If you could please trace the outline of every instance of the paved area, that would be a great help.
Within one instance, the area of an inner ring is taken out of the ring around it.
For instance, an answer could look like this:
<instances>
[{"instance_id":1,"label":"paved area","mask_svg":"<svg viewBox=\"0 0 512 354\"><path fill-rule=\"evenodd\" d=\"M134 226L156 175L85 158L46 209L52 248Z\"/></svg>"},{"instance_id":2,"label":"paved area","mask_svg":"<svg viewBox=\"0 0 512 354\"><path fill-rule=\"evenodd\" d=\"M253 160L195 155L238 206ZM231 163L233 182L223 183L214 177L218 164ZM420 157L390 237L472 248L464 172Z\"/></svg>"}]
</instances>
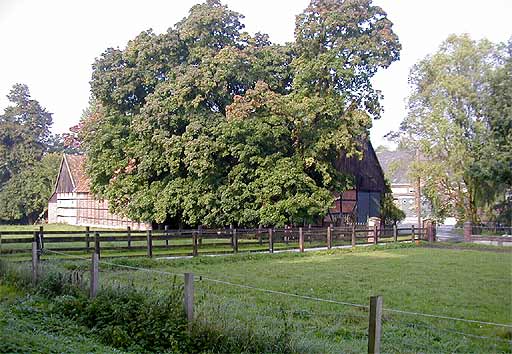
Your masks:
<instances>
[{"instance_id":1,"label":"paved area","mask_svg":"<svg viewBox=\"0 0 512 354\"><path fill-rule=\"evenodd\" d=\"M460 233L456 232L454 226L446 225L439 225L437 228L436 233L438 241L439 241L463 242L463 235Z\"/></svg>"}]
</instances>

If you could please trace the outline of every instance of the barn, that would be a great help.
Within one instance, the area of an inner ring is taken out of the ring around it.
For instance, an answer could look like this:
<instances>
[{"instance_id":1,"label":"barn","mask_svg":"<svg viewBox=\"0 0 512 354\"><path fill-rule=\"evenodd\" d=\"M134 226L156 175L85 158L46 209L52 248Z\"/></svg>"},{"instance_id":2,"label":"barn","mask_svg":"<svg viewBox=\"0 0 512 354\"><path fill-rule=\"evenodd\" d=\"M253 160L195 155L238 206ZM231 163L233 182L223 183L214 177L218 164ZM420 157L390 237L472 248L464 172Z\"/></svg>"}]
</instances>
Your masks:
<instances>
[{"instance_id":1,"label":"barn","mask_svg":"<svg viewBox=\"0 0 512 354\"><path fill-rule=\"evenodd\" d=\"M119 229L122 228L130 227L134 230L144 230L151 229L151 224L136 222L109 212L108 207L108 201L95 199L90 191L90 182L85 173L84 162L85 164L85 156L81 155L72 155L64 154L61 162L58 176L54 190L48 204L48 223L63 223L72 225L85 226Z\"/></svg>"},{"instance_id":2,"label":"barn","mask_svg":"<svg viewBox=\"0 0 512 354\"><path fill-rule=\"evenodd\" d=\"M386 189L384 174L371 142L369 140L364 144L363 153L363 158L359 159L355 157L348 157L344 155L337 161L336 167L338 170L353 176L355 181L355 189L349 190L337 195L336 196L335 204L323 221L339 225L354 222L361 223L367 223L368 219L372 217L380 217L380 208L381 200Z\"/></svg>"}]
</instances>

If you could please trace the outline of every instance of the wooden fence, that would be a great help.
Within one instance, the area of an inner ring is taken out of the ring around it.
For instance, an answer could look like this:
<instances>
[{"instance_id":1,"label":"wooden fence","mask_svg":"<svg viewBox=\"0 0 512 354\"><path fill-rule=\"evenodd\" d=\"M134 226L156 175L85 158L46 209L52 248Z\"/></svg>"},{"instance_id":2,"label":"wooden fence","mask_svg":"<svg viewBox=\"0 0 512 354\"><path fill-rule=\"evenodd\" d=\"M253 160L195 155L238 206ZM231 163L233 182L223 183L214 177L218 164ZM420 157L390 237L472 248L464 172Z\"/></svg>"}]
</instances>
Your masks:
<instances>
[{"instance_id":1,"label":"wooden fence","mask_svg":"<svg viewBox=\"0 0 512 354\"><path fill-rule=\"evenodd\" d=\"M32 241L36 241L38 250L47 249L59 252L90 253L94 250L98 254L111 257L118 256L138 256L145 255L151 258L155 255L164 256L196 256L202 254L213 254L226 253L275 251L296 249L302 252L309 248L324 248L328 249L341 246L355 246L361 244L373 244L428 239L430 229L413 227L399 228L372 228L357 226L346 227L271 228L267 229L230 229L158 230L141 231L125 230L92 230L87 227L81 231L45 231L43 227L36 231L0 231L0 254L19 255L30 254Z\"/></svg>"}]
</instances>

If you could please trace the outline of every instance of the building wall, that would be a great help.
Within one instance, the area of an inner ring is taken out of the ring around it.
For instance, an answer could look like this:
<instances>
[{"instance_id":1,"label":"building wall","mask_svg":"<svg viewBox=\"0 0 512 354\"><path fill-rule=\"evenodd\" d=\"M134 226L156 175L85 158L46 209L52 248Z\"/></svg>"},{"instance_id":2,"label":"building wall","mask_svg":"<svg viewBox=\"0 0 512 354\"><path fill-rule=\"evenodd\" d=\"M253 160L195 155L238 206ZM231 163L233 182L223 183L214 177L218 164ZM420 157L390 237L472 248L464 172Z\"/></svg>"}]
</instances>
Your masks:
<instances>
[{"instance_id":1,"label":"building wall","mask_svg":"<svg viewBox=\"0 0 512 354\"><path fill-rule=\"evenodd\" d=\"M108 202L104 200L95 200L90 193L57 193L57 201L54 207L49 202L49 222L65 223L72 225L97 227L119 229L127 228L129 226L134 230L146 230L151 229L151 224L135 222L126 218L113 214L108 211ZM50 222L50 207L55 209L54 218Z\"/></svg>"},{"instance_id":2,"label":"building wall","mask_svg":"<svg viewBox=\"0 0 512 354\"><path fill-rule=\"evenodd\" d=\"M76 197L75 193L57 193L56 216L57 223L63 223L73 225L77 225Z\"/></svg>"},{"instance_id":3,"label":"building wall","mask_svg":"<svg viewBox=\"0 0 512 354\"><path fill-rule=\"evenodd\" d=\"M48 207L48 222L51 223L57 223L57 203L55 202L49 202Z\"/></svg>"},{"instance_id":4,"label":"building wall","mask_svg":"<svg viewBox=\"0 0 512 354\"><path fill-rule=\"evenodd\" d=\"M151 229L151 225L147 223L141 223L135 222L127 218L109 212L108 200L100 200L94 199L90 193L77 193L77 202L78 200L77 209L77 220L78 224L83 225L110 228L126 228L129 226L134 230L146 230Z\"/></svg>"}]
</instances>

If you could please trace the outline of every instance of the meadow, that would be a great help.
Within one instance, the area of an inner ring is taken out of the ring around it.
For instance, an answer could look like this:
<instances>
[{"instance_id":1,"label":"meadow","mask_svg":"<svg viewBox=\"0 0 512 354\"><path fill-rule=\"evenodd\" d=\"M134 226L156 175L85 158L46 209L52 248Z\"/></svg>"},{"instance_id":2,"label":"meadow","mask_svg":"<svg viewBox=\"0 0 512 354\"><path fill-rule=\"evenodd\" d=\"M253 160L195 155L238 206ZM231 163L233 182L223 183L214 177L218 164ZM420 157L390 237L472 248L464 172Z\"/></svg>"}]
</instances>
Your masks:
<instances>
[{"instance_id":1,"label":"meadow","mask_svg":"<svg viewBox=\"0 0 512 354\"><path fill-rule=\"evenodd\" d=\"M299 253L261 254L240 254L225 256L205 256L183 259L122 258L100 262L102 287L139 288L164 295L174 281L182 281L183 272L193 272L195 276L195 310L197 319L236 339L244 340L240 333L248 333L262 340L266 338L288 343L295 353L358 353L366 351L368 318L367 306L371 295L383 295L384 301L382 352L405 353L431 353L450 352L473 353L511 353L512 324L512 254L508 252L491 252L479 250L433 249L407 244L399 244L346 250ZM88 260L48 260L45 267L81 270L87 278ZM509 325L502 326L431 317L422 314L441 316ZM323 302L314 299L331 300L338 303ZM395 310L412 312L416 314L401 313ZM300 298L293 295L307 296L311 299Z\"/></svg>"}]
</instances>

